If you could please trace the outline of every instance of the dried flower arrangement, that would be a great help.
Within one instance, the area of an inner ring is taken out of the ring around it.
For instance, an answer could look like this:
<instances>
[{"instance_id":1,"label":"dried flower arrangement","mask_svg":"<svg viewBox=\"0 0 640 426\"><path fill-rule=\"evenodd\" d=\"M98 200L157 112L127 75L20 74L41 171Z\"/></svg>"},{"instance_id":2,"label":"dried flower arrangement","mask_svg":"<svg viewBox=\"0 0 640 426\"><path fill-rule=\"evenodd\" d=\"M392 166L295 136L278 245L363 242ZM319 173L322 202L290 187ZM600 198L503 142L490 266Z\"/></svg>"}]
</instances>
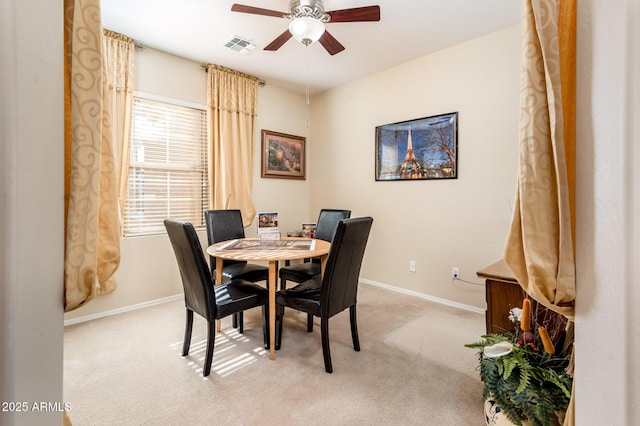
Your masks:
<instances>
[{"instance_id":1,"label":"dried flower arrangement","mask_svg":"<svg viewBox=\"0 0 640 426\"><path fill-rule=\"evenodd\" d=\"M511 308L509 318L514 324L514 331L484 335L481 341L465 345L470 348L478 349L480 378L484 384L483 399L494 399L506 417L514 424L521 425L524 420L536 426L556 425L558 417L564 417L571 396L572 378L567 372L573 343L572 333L567 331L567 322L565 318L541 307L533 312L530 298L524 298L522 308Z\"/></svg>"}]
</instances>

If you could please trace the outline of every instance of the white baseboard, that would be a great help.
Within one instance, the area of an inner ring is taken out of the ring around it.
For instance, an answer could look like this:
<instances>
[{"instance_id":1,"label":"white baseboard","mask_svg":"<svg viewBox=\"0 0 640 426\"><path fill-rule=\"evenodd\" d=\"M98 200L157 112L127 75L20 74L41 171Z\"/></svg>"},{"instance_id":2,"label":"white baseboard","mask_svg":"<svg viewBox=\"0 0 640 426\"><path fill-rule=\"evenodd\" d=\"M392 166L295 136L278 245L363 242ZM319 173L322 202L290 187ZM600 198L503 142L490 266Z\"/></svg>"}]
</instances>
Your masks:
<instances>
[{"instance_id":1,"label":"white baseboard","mask_svg":"<svg viewBox=\"0 0 640 426\"><path fill-rule=\"evenodd\" d=\"M64 321L64 326L66 326L84 322L100 318L118 314L136 310L184 298L183 294L176 295L144 302L115 309L75 318Z\"/></svg>"},{"instance_id":2,"label":"white baseboard","mask_svg":"<svg viewBox=\"0 0 640 426\"><path fill-rule=\"evenodd\" d=\"M448 300L409 290L393 286L386 284L363 278L360 278L359 282L379 287L392 291L416 297L437 303L456 308L477 313L484 315L486 310L480 308Z\"/></svg>"},{"instance_id":3,"label":"white baseboard","mask_svg":"<svg viewBox=\"0 0 640 426\"><path fill-rule=\"evenodd\" d=\"M360 278L360 282L366 284L383 288L391 291L416 297L437 303L456 308L477 313L484 315L486 310L480 308L444 299L386 284L363 278ZM71 325L109 316L136 310L184 298L183 294L176 295L128 306L85 316L75 318L64 321L64 326Z\"/></svg>"}]
</instances>

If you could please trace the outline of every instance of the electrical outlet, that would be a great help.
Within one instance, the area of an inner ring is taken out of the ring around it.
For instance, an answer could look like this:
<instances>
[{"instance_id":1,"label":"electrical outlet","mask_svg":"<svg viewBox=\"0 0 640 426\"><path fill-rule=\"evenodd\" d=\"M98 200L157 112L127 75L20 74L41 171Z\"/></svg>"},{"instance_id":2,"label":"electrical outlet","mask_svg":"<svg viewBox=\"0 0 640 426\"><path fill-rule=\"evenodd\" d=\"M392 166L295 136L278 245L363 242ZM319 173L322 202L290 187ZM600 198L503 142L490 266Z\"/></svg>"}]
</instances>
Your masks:
<instances>
[{"instance_id":1,"label":"electrical outlet","mask_svg":"<svg viewBox=\"0 0 640 426\"><path fill-rule=\"evenodd\" d=\"M458 267L452 267L452 278L454 279L458 279L460 275Z\"/></svg>"},{"instance_id":2,"label":"electrical outlet","mask_svg":"<svg viewBox=\"0 0 640 426\"><path fill-rule=\"evenodd\" d=\"M413 260L412 259L409 263L409 271L412 272L416 272L416 262Z\"/></svg>"}]
</instances>

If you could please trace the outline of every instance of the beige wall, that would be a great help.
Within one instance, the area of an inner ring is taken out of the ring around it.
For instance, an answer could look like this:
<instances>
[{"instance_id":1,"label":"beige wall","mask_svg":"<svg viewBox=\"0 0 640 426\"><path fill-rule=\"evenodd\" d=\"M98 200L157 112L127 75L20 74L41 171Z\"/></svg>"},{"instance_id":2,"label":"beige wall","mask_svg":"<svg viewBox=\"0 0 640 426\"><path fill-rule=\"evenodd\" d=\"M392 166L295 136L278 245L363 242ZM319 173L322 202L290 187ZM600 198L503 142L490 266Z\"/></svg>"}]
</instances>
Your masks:
<instances>
[{"instance_id":1,"label":"beige wall","mask_svg":"<svg viewBox=\"0 0 640 426\"><path fill-rule=\"evenodd\" d=\"M311 152L312 164L311 211L325 207L351 208L353 216L370 215L375 219L361 275L367 280L470 306L484 309L484 287L451 281L451 267L458 266L463 279L480 283L474 272L501 258L504 241L511 217L517 167L519 92L520 26L515 26L421 58L316 96L312 100ZM375 126L455 111L459 112L459 179L448 180L376 182L374 176ZM409 260L416 260L416 273L408 272Z\"/></svg>"},{"instance_id":2,"label":"beige wall","mask_svg":"<svg viewBox=\"0 0 640 426\"><path fill-rule=\"evenodd\" d=\"M577 228L576 232L577 252L576 349L577 425L636 425L640 416L640 283L640 139L640 86L637 79L640 74L640 9L637 2L616 2L616 7L597 0L588 0L578 5L577 89Z\"/></svg>"},{"instance_id":3,"label":"beige wall","mask_svg":"<svg viewBox=\"0 0 640 426\"><path fill-rule=\"evenodd\" d=\"M181 294L182 288L175 258L166 235L123 238L121 245L121 264L115 275L118 288L110 294L97 297L85 306L65 314L65 322L70 323L128 309L134 306L141 306ZM254 172L254 202L259 211L279 211L282 231L295 229L301 223L309 220L309 181L291 181L279 179L260 179L260 130L264 128L275 131L306 136L304 97L278 88L267 85L258 89L258 116L256 122ZM199 63L149 48L136 49L135 88L142 92L197 104L206 105L206 75ZM199 234L202 244L206 245L206 235L202 230ZM255 224L246 230L247 235L255 234Z\"/></svg>"},{"instance_id":4,"label":"beige wall","mask_svg":"<svg viewBox=\"0 0 640 426\"><path fill-rule=\"evenodd\" d=\"M206 74L199 63L150 48L135 48L134 85L135 89L139 91L202 105L206 105Z\"/></svg>"},{"instance_id":5,"label":"beige wall","mask_svg":"<svg viewBox=\"0 0 640 426\"><path fill-rule=\"evenodd\" d=\"M267 83L265 87L259 88L258 113L256 125L256 146L254 164L253 198L257 211L270 212L274 211L279 213L279 228L283 234L300 228L301 224L317 218L317 212L309 211L310 201L310 179L298 180L267 178L261 178L261 133L262 129L304 137L308 138L308 130L306 126L306 105L305 98L298 94L272 86ZM255 221L246 231L246 235L255 235L256 228ZM309 173L309 165L307 165L307 176ZM312 143L307 139L307 145Z\"/></svg>"},{"instance_id":6,"label":"beige wall","mask_svg":"<svg viewBox=\"0 0 640 426\"><path fill-rule=\"evenodd\" d=\"M40 412L32 410L32 403L41 401L62 404L63 320L64 202L63 53L62 3L45 0L2 1L0 16L0 94L0 250L0 399L2 403L27 402L27 412L11 411L3 405L0 414L0 425L61 424L62 415L59 411Z\"/></svg>"}]
</instances>

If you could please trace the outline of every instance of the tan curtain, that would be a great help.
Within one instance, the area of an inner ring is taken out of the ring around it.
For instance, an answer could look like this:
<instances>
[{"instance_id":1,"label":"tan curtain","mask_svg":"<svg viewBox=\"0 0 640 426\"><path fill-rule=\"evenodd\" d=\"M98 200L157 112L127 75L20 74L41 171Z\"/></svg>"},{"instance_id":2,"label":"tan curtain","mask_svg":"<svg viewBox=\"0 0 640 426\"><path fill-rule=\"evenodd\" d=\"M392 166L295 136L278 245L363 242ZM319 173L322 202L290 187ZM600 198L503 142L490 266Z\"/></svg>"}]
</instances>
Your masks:
<instances>
[{"instance_id":1,"label":"tan curtain","mask_svg":"<svg viewBox=\"0 0 640 426\"><path fill-rule=\"evenodd\" d=\"M576 286L574 238L575 220L575 157L575 0L524 0L522 63L521 67L520 162L515 207L504 255L506 263L524 290L538 302L573 321ZM564 425L574 425L573 396Z\"/></svg>"},{"instance_id":2,"label":"tan curtain","mask_svg":"<svg viewBox=\"0 0 640 426\"><path fill-rule=\"evenodd\" d=\"M112 124L111 109L104 107L105 82L103 64L103 32L101 25L99 0L65 0L65 136L65 191L66 207L65 288L65 311L69 311L85 304L95 296L113 291L115 287L112 277L120 262L120 227L117 192L117 172L111 128Z\"/></svg>"},{"instance_id":3,"label":"tan curtain","mask_svg":"<svg viewBox=\"0 0 640 426\"><path fill-rule=\"evenodd\" d=\"M133 83L133 69L135 46L133 39L111 31L103 30L103 66L105 83L103 97L103 105L110 111L107 115L111 118L111 122L105 122L103 128L107 134L106 138L111 141L118 179L118 194L119 214L123 214L128 181L130 128L132 105Z\"/></svg>"},{"instance_id":4,"label":"tan curtain","mask_svg":"<svg viewBox=\"0 0 640 426\"><path fill-rule=\"evenodd\" d=\"M258 78L219 66L209 65L208 72L209 138L210 142L209 172L210 186L212 191L211 202L212 208L219 209L241 209L244 225L248 226L255 216L256 212L252 197L254 145L254 132Z\"/></svg>"}]
</instances>

